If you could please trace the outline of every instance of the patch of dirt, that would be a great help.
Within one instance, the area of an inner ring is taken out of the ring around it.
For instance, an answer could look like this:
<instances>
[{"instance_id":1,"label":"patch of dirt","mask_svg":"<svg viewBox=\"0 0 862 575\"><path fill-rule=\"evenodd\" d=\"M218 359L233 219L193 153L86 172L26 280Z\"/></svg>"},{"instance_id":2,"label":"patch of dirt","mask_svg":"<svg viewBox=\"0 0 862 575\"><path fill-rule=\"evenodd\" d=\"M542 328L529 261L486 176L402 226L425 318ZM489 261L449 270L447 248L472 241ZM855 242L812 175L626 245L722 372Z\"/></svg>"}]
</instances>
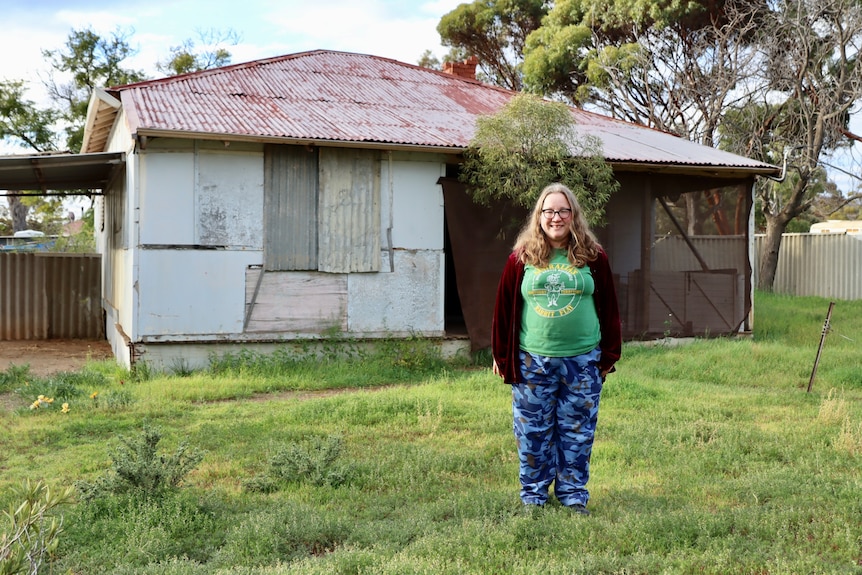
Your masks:
<instances>
[{"instance_id":1,"label":"patch of dirt","mask_svg":"<svg viewBox=\"0 0 862 575\"><path fill-rule=\"evenodd\" d=\"M10 365L29 365L31 374L44 377L55 373L80 370L89 361L99 361L113 358L113 353L107 341L103 340L28 340L24 341L0 341L0 371L6 371Z\"/></svg>"}]
</instances>

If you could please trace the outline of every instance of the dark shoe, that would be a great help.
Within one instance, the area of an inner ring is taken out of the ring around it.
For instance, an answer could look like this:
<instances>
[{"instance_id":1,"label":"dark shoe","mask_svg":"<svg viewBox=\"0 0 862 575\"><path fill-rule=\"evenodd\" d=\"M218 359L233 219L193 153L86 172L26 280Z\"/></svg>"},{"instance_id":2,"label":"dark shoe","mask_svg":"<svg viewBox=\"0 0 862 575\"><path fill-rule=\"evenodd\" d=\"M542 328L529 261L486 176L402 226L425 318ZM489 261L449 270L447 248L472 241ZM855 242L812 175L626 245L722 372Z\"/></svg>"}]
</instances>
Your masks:
<instances>
[{"instance_id":1,"label":"dark shoe","mask_svg":"<svg viewBox=\"0 0 862 575\"><path fill-rule=\"evenodd\" d=\"M586 509L586 507L582 504L575 504L567 507L567 508L574 513L587 516L590 515L590 511Z\"/></svg>"}]
</instances>

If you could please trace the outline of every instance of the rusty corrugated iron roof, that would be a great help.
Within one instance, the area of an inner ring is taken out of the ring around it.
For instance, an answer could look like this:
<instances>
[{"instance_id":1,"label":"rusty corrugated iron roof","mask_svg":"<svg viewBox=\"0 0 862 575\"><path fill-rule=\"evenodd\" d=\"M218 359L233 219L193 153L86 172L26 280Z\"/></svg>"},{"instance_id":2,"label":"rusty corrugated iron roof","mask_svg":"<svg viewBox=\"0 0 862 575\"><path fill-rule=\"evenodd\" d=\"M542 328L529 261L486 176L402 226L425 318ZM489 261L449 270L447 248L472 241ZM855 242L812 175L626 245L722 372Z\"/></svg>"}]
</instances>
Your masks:
<instances>
[{"instance_id":1,"label":"rusty corrugated iron roof","mask_svg":"<svg viewBox=\"0 0 862 575\"><path fill-rule=\"evenodd\" d=\"M194 137L217 137L348 145L454 150L466 148L473 136L477 116L496 112L517 93L468 79L380 57L333 51L318 50L244 63L206 71L117 87L108 91L120 99L132 132L138 135L163 135L167 132ZM774 166L693 143L676 136L580 110L573 110L580 131L600 137L605 157L612 163L727 168L757 173L777 173ZM85 150L103 143L85 138Z\"/></svg>"}]
</instances>

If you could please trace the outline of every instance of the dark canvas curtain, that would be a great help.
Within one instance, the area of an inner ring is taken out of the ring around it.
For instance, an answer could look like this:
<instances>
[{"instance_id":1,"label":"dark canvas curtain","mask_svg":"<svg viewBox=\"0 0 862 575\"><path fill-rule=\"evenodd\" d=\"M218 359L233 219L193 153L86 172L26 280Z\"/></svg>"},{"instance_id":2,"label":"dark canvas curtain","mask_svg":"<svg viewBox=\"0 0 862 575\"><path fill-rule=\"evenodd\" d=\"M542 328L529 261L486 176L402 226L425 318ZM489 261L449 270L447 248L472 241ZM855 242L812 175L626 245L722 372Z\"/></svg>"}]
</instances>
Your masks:
<instances>
[{"instance_id":1,"label":"dark canvas curtain","mask_svg":"<svg viewBox=\"0 0 862 575\"><path fill-rule=\"evenodd\" d=\"M515 238L527 214L526 210L502 203L487 207L475 204L466 191L464 184L453 178L441 178L440 182L443 188L445 212L452 253L457 282L457 288L463 315L473 351L489 347L491 343L491 325L496 290L503 267L514 243Z\"/></svg>"}]
</instances>

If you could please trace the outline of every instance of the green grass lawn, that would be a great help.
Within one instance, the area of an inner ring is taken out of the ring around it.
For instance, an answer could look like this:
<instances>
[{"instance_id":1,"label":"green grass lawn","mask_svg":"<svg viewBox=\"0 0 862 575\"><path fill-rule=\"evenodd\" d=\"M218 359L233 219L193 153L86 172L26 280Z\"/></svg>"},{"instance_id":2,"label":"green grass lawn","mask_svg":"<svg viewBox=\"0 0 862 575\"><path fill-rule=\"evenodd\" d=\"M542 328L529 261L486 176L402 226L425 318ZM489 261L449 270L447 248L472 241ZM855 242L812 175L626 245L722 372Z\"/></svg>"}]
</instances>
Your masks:
<instances>
[{"instance_id":1,"label":"green grass lawn","mask_svg":"<svg viewBox=\"0 0 862 575\"><path fill-rule=\"evenodd\" d=\"M490 372L487 359L445 363L420 341L383 345L378 353L353 351L339 358L303 360L280 354L267 359L250 353L216 359L208 372L173 374L127 373L110 364L91 364L84 371L40 380L18 366L0 374L0 506L18 506L16 489L25 479L42 480L53 488L80 487L76 501L57 509L64 522L51 574L443 574L862 573L862 301L837 302L811 394L806 391L829 301L818 298L796 298L757 293L754 337L700 340L682 346L626 344L618 368L605 385L592 464L590 517L576 516L556 504L530 515L520 508L509 389ZM137 476L184 461L193 468L175 488L145 490L107 481L118 468ZM144 429L160 431L156 454L139 451ZM54 400L31 409L39 394Z\"/></svg>"}]
</instances>

